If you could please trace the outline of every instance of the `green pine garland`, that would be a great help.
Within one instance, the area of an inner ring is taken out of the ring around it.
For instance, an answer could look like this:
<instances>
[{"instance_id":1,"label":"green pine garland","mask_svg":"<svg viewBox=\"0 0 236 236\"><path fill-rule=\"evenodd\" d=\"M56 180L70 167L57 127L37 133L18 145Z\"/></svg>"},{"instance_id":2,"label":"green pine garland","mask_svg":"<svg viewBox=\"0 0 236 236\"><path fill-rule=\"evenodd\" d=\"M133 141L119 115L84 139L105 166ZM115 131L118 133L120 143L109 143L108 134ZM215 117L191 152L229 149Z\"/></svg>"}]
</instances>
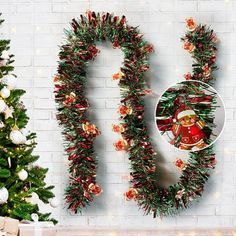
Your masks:
<instances>
[{"instance_id":1,"label":"green pine garland","mask_svg":"<svg viewBox=\"0 0 236 236\"><path fill-rule=\"evenodd\" d=\"M102 191L96 181L97 160L94 153L93 144L94 139L100 132L96 126L89 123L86 112L90 105L85 96L86 68L89 62L95 58L99 51L94 44L98 41L110 40L114 48L120 48L124 54L124 61L119 73L113 75L113 80L118 79L122 97L119 109L121 116L121 125L113 125L113 131L121 133L123 138L114 144L116 150L127 150L131 165L132 188L125 194L127 199L135 199L146 214L153 213L154 217L158 215L171 215L190 205L193 199L201 196L210 171L215 166L215 157L212 147L196 152L191 152L188 162L178 183L166 188L159 187L155 163L158 157L152 146L144 120L144 103L143 96L149 92L145 84L144 74L149 68L148 56L154 49L143 39L137 28L127 25L125 17L114 16L108 13L97 14L89 11L87 16L80 15L80 20L72 20L72 29L66 31L67 37L66 43L62 46L59 54L60 60L58 68L58 73L55 78L55 97L58 107L58 121L64 128L65 147L70 161L70 182L66 190L65 198L69 209L74 212L79 212L93 201L95 195L99 195ZM186 49L191 48L193 58L195 59L194 72L190 78L210 82L213 78L204 72L210 70L216 70L214 63L209 63L213 55L216 50L212 31L205 26L196 25L195 30L187 32L183 40L191 45L185 45Z\"/></svg>"},{"instance_id":2,"label":"green pine garland","mask_svg":"<svg viewBox=\"0 0 236 236\"><path fill-rule=\"evenodd\" d=\"M13 85L15 83L16 77L13 73L14 67L12 66L14 56L8 54L10 40L0 40L0 100L1 104L5 105L5 109L1 111L0 115L0 198L0 203L3 198L2 194L8 193L8 200L0 205L0 216L6 216L22 220L31 220L31 214L34 213L38 214L40 221L52 221L56 224L56 220L50 218L50 213L41 213L39 210L38 204L31 202L32 193L36 193L41 201L42 200L46 205L54 195L51 190L55 187L51 186L47 186L44 181L48 169L40 167L33 163L38 160L39 156L34 155L33 151L36 145L35 139L37 134L33 133L27 133L26 138L20 130L25 128L29 119L26 114L26 110L23 104L20 100L25 91L21 89L15 89ZM20 178L19 173L25 171L29 174ZM13 130L18 137L12 135ZM3 20L1 20L0 24L2 24ZM5 89L5 93L1 92Z\"/></svg>"}]
</instances>

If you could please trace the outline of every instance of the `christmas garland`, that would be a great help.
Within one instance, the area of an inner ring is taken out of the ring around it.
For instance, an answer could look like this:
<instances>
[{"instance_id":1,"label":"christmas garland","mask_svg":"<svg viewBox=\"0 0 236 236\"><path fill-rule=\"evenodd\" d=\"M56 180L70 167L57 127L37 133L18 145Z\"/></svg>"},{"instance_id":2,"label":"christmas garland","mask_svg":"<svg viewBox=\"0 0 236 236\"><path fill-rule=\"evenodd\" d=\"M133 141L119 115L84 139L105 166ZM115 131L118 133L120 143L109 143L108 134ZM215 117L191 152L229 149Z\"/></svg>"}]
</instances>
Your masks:
<instances>
[{"instance_id":1,"label":"christmas garland","mask_svg":"<svg viewBox=\"0 0 236 236\"><path fill-rule=\"evenodd\" d=\"M135 199L140 207L144 209L145 213L153 213L154 217L158 215L167 215L172 214L181 209L189 206L193 199L201 195L205 184L209 176L209 170L215 167L215 156L211 147L197 152L191 152L187 164L179 159L177 163L183 171L179 182L166 189L159 186L156 170L157 153L153 149L144 120L144 103L143 96L151 92L145 85L144 74L149 68L148 56L153 51L153 47L146 42L136 28L127 25L125 16L120 17L105 13L101 14L89 11L86 16L81 15L79 20L72 19L72 29L67 31L67 42L62 46L59 54L60 60L57 74L55 78L55 97L58 107L58 121L64 128L65 147L70 161L69 169L70 175L70 181L66 191L65 199L69 209L74 212L79 212L93 200L95 195L99 195L102 191L101 187L96 183L96 174L97 162L93 147L93 141L100 132L98 128L88 120L86 112L89 108L89 104L85 96L86 67L90 60L94 60L99 51L94 42L107 40L111 41L114 48L120 48L124 54L124 62L119 72L113 75L113 80L118 80L121 92L121 104L118 109L121 119L121 123L112 127L114 132L119 132L123 137L113 145L117 151L124 150L128 152L131 165L131 181L132 187L124 194L128 200ZM216 69L214 65L215 59L215 36L212 31L203 25L198 25L191 19L187 19L188 30L184 38L184 48L190 52L195 61L193 65L193 74L187 74L188 78L208 82L212 81L211 72ZM209 75L203 74L206 66L209 71Z\"/></svg>"}]
</instances>

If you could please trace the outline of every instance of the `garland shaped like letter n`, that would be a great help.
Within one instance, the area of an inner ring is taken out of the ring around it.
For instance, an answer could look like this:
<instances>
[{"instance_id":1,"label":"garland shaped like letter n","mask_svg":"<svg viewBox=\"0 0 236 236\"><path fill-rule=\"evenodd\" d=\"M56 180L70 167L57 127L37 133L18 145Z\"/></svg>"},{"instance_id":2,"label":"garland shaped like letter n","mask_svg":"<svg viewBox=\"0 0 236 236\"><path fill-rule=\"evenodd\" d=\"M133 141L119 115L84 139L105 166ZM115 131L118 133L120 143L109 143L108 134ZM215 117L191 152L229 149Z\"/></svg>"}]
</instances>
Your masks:
<instances>
[{"instance_id":1,"label":"garland shaped like letter n","mask_svg":"<svg viewBox=\"0 0 236 236\"><path fill-rule=\"evenodd\" d=\"M89 103L85 96L86 68L87 64L96 57L99 51L94 42L107 40L111 41L114 48L120 48L124 54L124 62L119 72L113 75L113 80L119 80L121 95L121 103L118 109L121 119L121 123L113 126L113 131L121 133L122 138L114 144L116 150L124 150L128 152L131 165L131 182L132 186L129 191L125 194L128 199L135 199L146 214L153 213L154 217L158 215L168 215L173 214L184 208L188 207L193 200L202 194L205 183L209 176L209 170L215 167L215 156L211 147L197 152L191 152L188 162L183 170L179 182L167 188L159 187L155 163L158 157L152 146L144 120L144 96L151 91L147 89L143 74L149 69L148 56L153 51L153 47L143 40L142 36L136 28L128 25L124 16L120 18L107 13L100 14L89 11L86 17L82 15L80 20L72 20L72 29L67 31L67 42L62 46L59 54L60 60L57 74L55 78L55 96L58 107L58 113L57 118L64 129L65 145L69 161L70 182L66 190L66 202L69 209L76 213L93 201L94 196L99 194L103 191L96 182L96 174L97 162L93 147L93 141L100 132L98 128L88 120L86 112L89 108ZM198 80L208 83L212 80L211 72L215 70L216 38L212 30L203 25L198 25L191 19L187 19L188 31L182 40L184 41L184 48L190 52L194 60L193 69L193 74L186 74L188 79L190 75L192 80ZM204 73L207 69L209 73Z\"/></svg>"}]
</instances>

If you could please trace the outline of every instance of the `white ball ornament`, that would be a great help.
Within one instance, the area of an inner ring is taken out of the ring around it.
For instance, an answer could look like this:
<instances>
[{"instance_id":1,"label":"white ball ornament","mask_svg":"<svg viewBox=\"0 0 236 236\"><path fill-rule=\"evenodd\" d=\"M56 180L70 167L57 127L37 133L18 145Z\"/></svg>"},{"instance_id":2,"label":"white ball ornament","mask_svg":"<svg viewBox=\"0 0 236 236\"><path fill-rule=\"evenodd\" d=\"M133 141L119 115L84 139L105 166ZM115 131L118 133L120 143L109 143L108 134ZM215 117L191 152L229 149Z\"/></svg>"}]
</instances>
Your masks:
<instances>
[{"instance_id":1,"label":"white ball ornament","mask_svg":"<svg viewBox=\"0 0 236 236\"><path fill-rule=\"evenodd\" d=\"M26 137L24 137L26 136L21 133L22 134L21 139L21 144L25 144L27 141Z\"/></svg>"},{"instance_id":2,"label":"white ball ornament","mask_svg":"<svg viewBox=\"0 0 236 236\"><path fill-rule=\"evenodd\" d=\"M4 50L1 54L1 58L7 60L10 58L9 53L8 51Z\"/></svg>"},{"instance_id":3,"label":"white ball ornament","mask_svg":"<svg viewBox=\"0 0 236 236\"><path fill-rule=\"evenodd\" d=\"M28 172L26 170L22 169L22 170L18 172L18 176L20 180L25 181L28 177Z\"/></svg>"},{"instance_id":4,"label":"white ball ornament","mask_svg":"<svg viewBox=\"0 0 236 236\"><path fill-rule=\"evenodd\" d=\"M9 195L9 194L8 190L4 187L2 188L0 188L0 205L6 203L8 199Z\"/></svg>"},{"instance_id":5,"label":"white ball ornament","mask_svg":"<svg viewBox=\"0 0 236 236\"><path fill-rule=\"evenodd\" d=\"M0 113L2 113L6 110L7 106L5 102L1 99L0 100Z\"/></svg>"},{"instance_id":6,"label":"white ball ornament","mask_svg":"<svg viewBox=\"0 0 236 236\"><path fill-rule=\"evenodd\" d=\"M56 198L52 198L50 201L50 206L54 208L57 208L59 205L60 204L58 199Z\"/></svg>"},{"instance_id":7,"label":"white ball ornament","mask_svg":"<svg viewBox=\"0 0 236 236\"><path fill-rule=\"evenodd\" d=\"M0 129L5 127L5 125L1 120L0 123Z\"/></svg>"},{"instance_id":8,"label":"white ball ornament","mask_svg":"<svg viewBox=\"0 0 236 236\"><path fill-rule=\"evenodd\" d=\"M7 77L2 80L5 85L7 85L8 89L12 90L13 89L16 87L17 82L17 78L13 76L9 76L11 77Z\"/></svg>"},{"instance_id":9,"label":"white ball ornament","mask_svg":"<svg viewBox=\"0 0 236 236\"><path fill-rule=\"evenodd\" d=\"M35 213L31 214L31 216L32 220L36 223L38 223L39 219L39 218L38 214Z\"/></svg>"},{"instance_id":10,"label":"white ball ornament","mask_svg":"<svg viewBox=\"0 0 236 236\"><path fill-rule=\"evenodd\" d=\"M24 144L26 142L26 138L19 129L13 128L13 129L10 133L10 138L13 143L17 145L20 144Z\"/></svg>"},{"instance_id":11,"label":"white ball ornament","mask_svg":"<svg viewBox=\"0 0 236 236\"><path fill-rule=\"evenodd\" d=\"M6 87L5 87L1 89L0 94L2 98L8 98L10 95L10 90Z\"/></svg>"}]
</instances>

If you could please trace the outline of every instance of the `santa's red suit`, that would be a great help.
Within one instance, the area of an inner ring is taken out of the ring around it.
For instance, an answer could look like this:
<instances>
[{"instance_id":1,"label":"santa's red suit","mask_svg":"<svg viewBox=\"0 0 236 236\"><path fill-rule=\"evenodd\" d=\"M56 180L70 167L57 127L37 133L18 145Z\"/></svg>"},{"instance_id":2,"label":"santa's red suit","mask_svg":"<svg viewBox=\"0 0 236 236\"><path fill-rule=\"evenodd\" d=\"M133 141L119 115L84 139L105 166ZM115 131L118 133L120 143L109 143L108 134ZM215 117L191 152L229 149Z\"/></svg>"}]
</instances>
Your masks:
<instances>
[{"instance_id":1,"label":"santa's red suit","mask_svg":"<svg viewBox=\"0 0 236 236\"><path fill-rule=\"evenodd\" d=\"M173 133L177 136L181 136L180 144L187 146L194 146L198 144L203 141L204 138L206 138L206 136L204 132L202 131L203 125L201 121L197 121L197 122L190 125L183 125L179 124L174 126L173 129Z\"/></svg>"}]
</instances>

